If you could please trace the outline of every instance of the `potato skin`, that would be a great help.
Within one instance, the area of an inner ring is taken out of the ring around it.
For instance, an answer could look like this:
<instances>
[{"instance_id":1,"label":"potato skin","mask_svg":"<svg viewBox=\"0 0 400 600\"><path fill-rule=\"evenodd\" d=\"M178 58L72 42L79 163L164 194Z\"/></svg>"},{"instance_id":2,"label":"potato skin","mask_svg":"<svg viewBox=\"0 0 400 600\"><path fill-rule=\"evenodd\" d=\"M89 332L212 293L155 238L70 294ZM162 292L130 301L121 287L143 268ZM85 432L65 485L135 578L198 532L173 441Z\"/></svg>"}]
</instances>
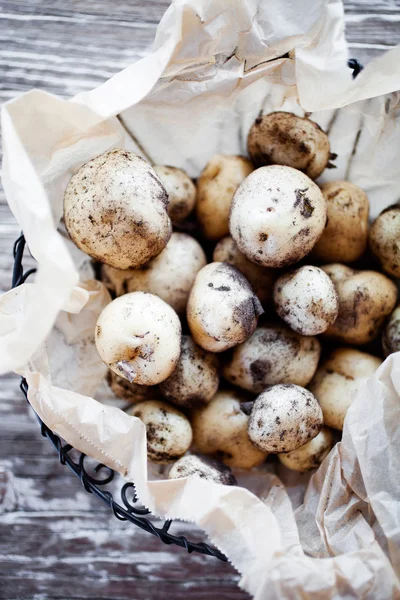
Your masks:
<instances>
[{"instance_id":1,"label":"potato skin","mask_svg":"<svg viewBox=\"0 0 400 600\"><path fill-rule=\"evenodd\" d=\"M172 166L160 165L155 165L154 169L165 188L169 198L168 213L172 221L178 223L186 219L193 210L196 202L196 187L190 178L184 170Z\"/></svg>"},{"instance_id":2,"label":"potato skin","mask_svg":"<svg viewBox=\"0 0 400 600\"><path fill-rule=\"evenodd\" d=\"M131 275L126 284L128 292L145 291L156 295L166 302L180 315L185 312L189 294L197 274L207 263L205 254L199 243L192 237L184 233L173 232L165 249L153 260L139 268L130 271Z\"/></svg>"},{"instance_id":3,"label":"potato skin","mask_svg":"<svg viewBox=\"0 0 400 600\"><path fill-rule=\"evenodd\" d=\"M331 429L323 426L319 434L306 444L290 452L278 454L279 461L288 468L298 472L304 472L318 467L329 453L335 443Z\"/></svg>"},{"instance_id":4,"label":"potato skin","mask_svg":"<svg viewBox=\"0 0 400 600\"><path fill-rule=\"evenodd\" d=\"M209 240L218 240L229 234L229 213L233 195L241 182L254 170L250 161L242 156L216 155L206 165L197 181L198 195L196 209L197 220L205 238Z\"/></svg>"},{"instance_id":5,"label":"potato skin","mask_svg":"<svg viewBox=\"0 0 400 600\"><path fill-rule=\"evenodd\" d=\"M293 384L281 384L270 387L260 394L255 400L249 417L248 432L250 439L258 448L266 452L277 453L292 451L308 442L318 434L322 426L322 410L315 396L309 390Z\"/></svg>"},{"instance_id":6,"label":"potato skin","mask_svg":"<svg viewBox=\"0 0 400 600\"><path fill-rule=\"evenodd\" d=\"M161 252L169 240L171 233L171 223L167 213L168 201L167 193L160 180L150 165L137 155L126 150L116 149L100 155L83 165L72 177L67 186L64 197L64 219L67 230L71 238L80 249L97 260L119 269L126 269L138 266L147 262Z\"/></svg>"},{"instance_id":7,"label":"potato skin","mask_svg":"<svg viewBox=\"0 0 400 600\"><path fill-rule=\"evenodd\" d=\"M232 391L219 391L208 405L192 412L193 437L195 446L201 453L215 455L228 466L248 469L262 464L268 455L254 446L249 439L247 429L249 416L243 409L244 396Z\"/></svg>"},{"instance_id":8,"label":"potato skin","mask_svg":"<svg viewBox=\"0 0 400 600\"><path fill-rule=\"evenodd\" d=\"M246 257L239 249L231 236L226 236L218 242L214 250L213 257L213 262L225 262L239 269L248 280L257 296L264 308L270 304L272 300L273 283L278 275L277 269L270 269L256 264L247 259Z\"/></svg>"},{"instance_id":9,"label":"potato skin","mask_svg":"<svg viewBox=\"0 0 400 600\"><path fill-rule=\"evenodd\" d=\"M172 308L157 296L142 292L134 292L117 298L107 305L98 318L95 330L95 340L97 349L103 362L118 375L124 377L129 381L143 385L156 385L168 377L177 365L179 358L181 346L181 326L178 316Z\"/></svg>"},{"instance_id":10,"label":"potato skin","mask_svg":"<svg viewBox=\"0 0 400 600\"><path fill-rule=\"evenodd\" d=\"M306 118L299 117L290 113L277 111L257 118L249 131L247 143L249 154L254 165L258 167L274 164L289 166L304 172L312 179L316 179L322 172L328 164L330 156L330 146L328 137L316 123Z\"/></svg>"},{"instance_id":11,"label":"potato skin","mask_svg":"<svg viewBox=\"0 0 400 600\"><path fill-rule=\"evenodd\" d=\"M102 264L101 269L101 279L109 291L117 297L127 293L127 284L129 280L134 272L133 268L125 270L117 269L106 264Z\"/></svg>"},{"instance_id":12,"label":"potato skin","mask_svg":"<svg viewBox=\"0 0 400 600\"><path fill-rule=\"evenodd\" d=\"M311 257L316 260L327 263L333 262L350 263L360 258L366 250L368 234L369 201L365 192L357 186L349 182L343 181L331 181L322 185L321 190L326 201L328 218L326 227L311 252Z\"/></svg>"},{"instance_id":13,"label":"potato skin","mask_svg":"<svg viewBox=\"0 0 400 600\"><path fill-rule=\"evenodd\" d=\"M240 251L250 260L265 267L279 268L293 264L305 256L312 248L321 234L326 224L326 202L318 186L303 173L286 166L273 165L260 168L252 172L241 184L237 190L232 201L229 224L231 234Z\"/></svg>"},{"instance_id":14,"label":"potato skin","mask_svg":"<svg viewBox=\"0 0 400 600\"><path fill-rule=\"evenodd\" d=\"M187 408L191 408L208 403L214 396L218 389L219 381L219 372L218 374L219 362L217 356L206 351L194 343L193 339L189 336L183 334L181 342L181 353L177 366L171 375L160 384L160 391L167 400L176 405Z\"/></svg>"},{"instance_id":15,"label":"potato skin","mask_svg":"<svg viewBox=\"0 0 400 600\"><path fill-rule=\"evenodd\" d=\"M331 278L336 288L339 298L339 312L336 321L322 335L343 342L356 345L365 344L376 338L386 316L392 312L396 303L397 295L397 289L394 283L383 274L373 271L356 271L344 265L332 264L321 267Z\"/></svg>"},{"instance_id":16,"label":"potato skin","mask_svg":"<svg viewBox=\"0 0 400 600\"><path fill-rule=\"evenodd\" d=\"M236 480L229 467L218 461L207 456L201 456L193 454L187 454L176 461L171 467L168 474L168 479L177 479L187 477L199 477L206 480L225 485L236 485Z\"/></svg>"},{"instance_id":17,"label":"potato skin","mask_svg":"<svg viewBox=\"0 0 400 600\"><path fill-rule=\"evenodd\" d=\"M384 330L382 337L382 345L385 356L387 356L393 353L400 351L400 306L397 306L391 315Z\"/></svg>"},{"instance_id":18,"label":"potato skin","mask_svg":"<svg viewBox=\"0 0 400 600\"><path fill-rule=\"evenodd\" d=\"M373 355L351 348L337 348L329 356L319 367L309 387L310 391L316 396L322 408L324 419L324 424L336 429L342 430L346 413L357 393L368 377L372 376L382 361Z\"/></svg>"},{"instance_id":19,"label":"potato skin","mask_svg":"<svg viewBox=\"0 0 400 600\"><path fill-rule=\"evenodd\" d=\"M158 398L160 394L157 386L151 386L141 385L129 382L126 378L121 377L109 369L107 376L107 383L116 397L120 398L132 403L140 402L145 400L156 399Z\"/></svg>"},{"instance_id":20,"label":"potato skin","mask_svg":"<svg viewBox=\"0 0 400 600\"><path fill-rule=\"evenodd\" d=\"M154 462L161 463L167 463L175 460L184 454L190 446L192 441L192 429L189 421L185 415L167 403L156 400L149 400L135 405L129 410L130 414L140 419L146 425L147 443L147 450L148 458Z\"/></svg>"},{"instance_id":21,"label":"potato skin","mask_svg":"<svg viewBox=\"0 0 400 600\"><path fill-rule=\"evenodd\" d=\"M317 335L325 331L337 318L339 307L338 295L332 281L326 273L318 267L308 265L281 275L277 280L274 287L274 300L276 312L293 330L303 335Z\"/></svg>"},{"instance_id":22,"label":"potato skin","mask_svg":"<svg viewBox=\"0 0 400 600\"><path fill-rule=\"evenodd\" d=\"M223 369L224 378L233 384L256 394L261 393L267 386L283 383L291 383L305 387L311 380L317 368L321 350L320 344L316 337L299 335L284 325L270 323L257 328L251 337L242 344L233 349L226 362Z\"/></svg>"},{"instance_id":23,"label":"potato skin","mask_svg":"<svg viewBox=\"0 0 400 600\"><path fill-rule=\"evenodd\" d=\"M221 352L243 342L252 334L256 327L258 318L263 312L261 305L246 278L234 267L226 263L212 263L205 266L198 273L190 294L187 306L187 321L194 341L203 348L211 352Z\"/></svg>"},{"instance_id":24,"label":"potato skin","mask_svg":"<svg viewBox=\"0 0 400 600\"><path fill-rule=\"evenodd\" d=\"M373 223L370 229L369 236L369 245L371 250L379 261L383 270L390 275L400 279L400 205L394 205L384 210Z\"/></svg>"}]
</instances>

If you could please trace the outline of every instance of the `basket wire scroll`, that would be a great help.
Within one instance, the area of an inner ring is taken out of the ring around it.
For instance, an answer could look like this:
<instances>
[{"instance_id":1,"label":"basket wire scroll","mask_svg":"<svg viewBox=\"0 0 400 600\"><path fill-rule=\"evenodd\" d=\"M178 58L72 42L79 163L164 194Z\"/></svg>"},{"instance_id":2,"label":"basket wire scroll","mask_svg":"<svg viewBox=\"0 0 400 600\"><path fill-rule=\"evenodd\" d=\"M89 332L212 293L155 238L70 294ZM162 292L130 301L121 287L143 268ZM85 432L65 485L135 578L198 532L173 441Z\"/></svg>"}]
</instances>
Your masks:
<instances>
[{"instance_id":1,"label":"basket wire scroll","mask_svg":"<svg viewBox=\"0 0 400 600\"><path fill-rule=\"evenodd\" d=\"M50 441L58 455L60 463L68 466L73 473L80 481L86 491L93 494L108 506L113 512L116 518L123 521L129 521L143 530L157 537L166 544L172 544L186 549L188 553L196 552L214 557L226 562L227 558L217 549L203 542L193 542L182 536L173 535L170 531L172 520L166 520L162 526L158 527L146 517L152 516L149 510L138 505L134 484L130 482L125 483L120 490L121 503L117 503L109 489L102 488L113 481L115 473L112 469L102 464L98 464L90 470L93 474L89 473L85 467L86 454L78 453L78 458L74 458L77 452L71 445L64 443L56 434L51 431L35 413L40 426L42 435ZM37 271L33 268L24 272L23 265L23 257L26 244L24 235L22 233L13 246L14 261L12 277L12 288L17 287L26 281L29 276ZM352 71L355 78L363 67L357 60L351 59L347 64ZM20 384L20 389L28 401L28 387L26 380L22 378ZM133 497L128 499L128 494Z\"/></svg>"}]
</instances>

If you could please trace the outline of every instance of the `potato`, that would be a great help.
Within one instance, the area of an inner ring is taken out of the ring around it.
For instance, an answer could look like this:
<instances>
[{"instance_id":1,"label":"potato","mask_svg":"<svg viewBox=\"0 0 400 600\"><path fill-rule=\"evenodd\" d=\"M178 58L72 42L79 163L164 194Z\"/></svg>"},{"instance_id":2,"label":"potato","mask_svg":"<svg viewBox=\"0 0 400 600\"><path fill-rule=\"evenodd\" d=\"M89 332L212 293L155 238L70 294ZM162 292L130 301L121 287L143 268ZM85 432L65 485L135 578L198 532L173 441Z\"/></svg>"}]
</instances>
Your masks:
<instances>
[{"instance_id":1,"label":"potato","mask_svg":"<svg viewBox=\"0 0 400 600\"><path fill-rule=\"evenodd\" d=\"M175 405L190 408L208 403L213 397L218 390L219 380L219 375L218 371L219 363L218 358L213 354L209 353L194 343L193 339L189 336L182 336L180 357L176 368L170 376L160 384L160 390L164 397Z\"/></svg>"},{"instance_id":2,"label":"potato","mask_svg":"<svg viewBox=\"0 0 400 600\"><path fill-rule=\"evenodd\" d=\"M140 266L159 254L165 247L171 235L171 223L167 213L168 201L167 192L152 167L140 157L132 152L119 149L115 149L98 156L85 164L73 175L66 189L64 197L64 219L67 230L74 243L88 255L115 268L124 269Z\"/></svg>"},{"instance_id":3,"label":"potato","mask_svg":"<svg viewBox=\"0 0 400 600\"><path fill-rule=\"evenodd\" d=\"M219 241L214 250L213 257L213 262L225 262L239 269L248 280L257 296L264 308L271 302L272 296L273 284L278 274L276 270L262 267L247 259L245 255L240 251L231 236L227 236Z\"/></svg>"},{"instance_id":4,"label":"potato","mask_svg":"<svg viewBox=\"0 0 400 600\"><path fill-rule=\"evenodd\" d=\"M253 167L247 158L240 156L217 155L211 159L203 170L197 182L198 195L196 209L197 220L205 238L212 240L218 240L230 233L228 224L230 207L233 195L244 178L252 172Z\"/></svg>"},{"instance_id":5,"label":"potato","mask_svg":"<svg viewBox=\"0 0 400 600\"><path fill-rule=\"evenodd\" d=\"M400 351L400 306L397 306L391 315L385 328L382 337L382 345L386 357L392 353Z\"/></svg>"},{"instance_id":6,"label":"potato","mask_svg":"<svg viewBox=\"0 0 400 600\"><path fill-rule=\"evenodd\" d=\"M243 404L244 397L234 391L219 391L207 406L194 410L192 417L192 423L194 443L199 452L214 455L231 467L236 467L248 469L261 464L265 461L267 454L257 448L250 442L247 432L248 419L247 406Z\"/></svg>"},{"instance_id":7,"label":"potato","mask_svg":"<svg viewBox=\"0 0 400 600\"><path fill-rule=\"evenodd\" d=\"M186 219L193 210L196 202L196 187L186 172L181 169L172 166L156 165L154 169L165 188L169 198L168 213L172 221L178 223Z\"/></svg>"},{"instance_id":8,"label":"potato","mask_svg":"<svg viewBox=\"0 0 400 600\"><path fill-rule=\"evenodd\" d=\"M147 449L148 458L154 462L161 463L167 463L175 460L184 454L188 449L192 441L192 429L189 421L185 415L165 402L154 400L149 400L135 405L130 410L130 414L140 419L146 425Z\"/></svg>"},{"instance_id":9,"label":"potato","mask_svg":"<svg viewBox=\"0 0 400 600\"><path fill-rule=\"evenodd\" d=\"M326 201L328 218L326 226L321 236L312 250L311 255L313 259L324 262L331 262L350 263L360 258L365 251L367 245L368 231L369 202L367 196L363 190L350 182L342 181L331 181L322 185L321 190Z\"/></svg>"},{"instance_id":10,"label":"potato","mask_svg":"<svg viewBox=\"0 0 400 600\"><path fill-rule=\"evenodd\" d=\"M267 386L282 383L293 383L305 387L311 380L317 368L321 350L320 344L317 338L301 336L284 325L269 323L257 328L251 337L242 344L233 349L223 368L223 377L233 384L256 394L261 393Z\"/></svg>"},{"instance_id":11,"label":"potato","mask_svg":"<svg viewBox=\"0 0 400 600\"><path fill-rule=\"evenodd\" d=\"M173 233L166 247L155 259L138 269L131 271L131 276L127 281L127 292L145 291L156 295L166 302L180 315L185 312L189 294L197 274L207 263L205 254L199 243L192 237L184 233Z\"/></svg>"},{"instance_id":12,"label":"potato","mask_svg":"<svg viewBox=\"0 0 400 600\"><path fill-rule=\"evenodd\" d=\"M126 378L121 377L112 371L110 369L107 374L107 382L115 396L132 403L140 402L145 400L156 399L160 394L157 386L151 386L141 385L129 382Z\"/></svg>"},{"instance_id":13,"label":"potato","mask_svg":"<svg viewBox=\"0 0 400 600\"><path fill-rule=\"evenodd\" d=\"M101 279L109 291L113 293L117 297L127 293L127 284L130 278L133 276L134 270L132 269L123 270L114 268L102 263L101 270Z\"/></svg>"},{"instance_id":14,"label":"potato","mask_svg":"<svg viewBox=\"0 0 400 600\"><path fill-rule=\"evenodd\" d=\"M310 391L317 397L323 412L324 424L342 431L345 416L356 395L366 381L376 370L382 362L379 358L352 348L338 348L331 353L318 369L309 387Z\"/></svg>"},{"instance_id":15,"label":"potato","mask_svg":"<svg viewBox=\"0 0 400 600\"><path fill-rule=\"evenodd\" d=\"M258 117L250 129L247 142L248 151L252 161L256 167L275 164L289 166L304 172L312 179L316 179L327 166L330 158L330 146L328 137L316 123L306 118L302 118L290 113L280 111Z\"/></svg>"},{"instance_id":16,"label":"potato","mask_svg":"<svg viewBox=\"0 0 400 600\"><path fill-rule=\"evenodd\" d=\"M229 226L231 234L240 251L250 260L266 267L283 267L297 262L311 250L325 227L327 213L325 200L318 186L309 178L301 172L289 167L274 165L267 167L262 167L252 172L241 184L234 195L231 207Z\"/></svg>"},{"instance_id":17,"label":"potato","mask_svg":"<svg viewBox=\"0 0 400 600\"><path fill-rule=\"evenodd\" d=\"M142 292L135 292L117 298L107 305L100 315L96 325L95 336L96 346L101 358L110 369L118 375L124 377L129 381L143 385L156 385L168 377L176 367L180 356L181 336L181 326L178 316L172 308L157 296Z\"/></svg>"},{"instance_id":18,"label":"potato","mask_svg":"<svg viewBox=\"0 0 400 600\"><path fill-rule=\"evenodd\" d=\"M392 281L380 273L373 271L358 271L343 265L335 263L321 267L331 278L336 288L339 298L339 311L337 319L326 331L323 335L349 344L365 344L376 338L386 316L392 312L396 303L397 295L397 289Z\"/></svg>"},{"instance_id":19,"label":"potato","mask_svg":"<svg viewBox=\"0 0 400 600\"><path fill-rule=\"evenodd\" d=\"M276 312L293 330L303 335L317 335L325 331L336 320L339 309L339 299L333 283L329 276L320 268L313 266L303 266L298 269L282 275L277 280L274 287L274 300Z\"/></svg>"},{"instance_id":20,"label":"potato","mask_svg":"<svg viewBox=\"0 0 400 600\"><path fill-rule=\"evenodd\" d=\"M312 439L317 436L322 426L322 410L315 396L309 391L299 386L292 384L280 384L268 388L257 397L252 407L249 419L248 428L249 439L262 451L274 453L289 452L305 444Z\"/></svg>"},{"instance_id":21,"label":"potato","mask_svg":"<svg viewBox=\"0 0 400 600\"><path fill-rule=\"evenodd\" d=\"M286 453L282 453L277 455L280 462L288 468L300 472L304 472L318 467L329 453L334 444L334 440L332 432L329 428L323 427L316 437L304 445L292 451Z\"/></svg>"},{"instance_id":22,"label":"potato","mask_svg":"<svg viewBox=\"0 0 400 600\"><path fill-rule=\"evenodd\" d=\"M236 480L229 467L218 461L207 456L201 456L193 454L187 454L176 461L171 467L168 474L168 479L177 479L187 477L198 477L210 481L227 485L236 485Z\"/></svg>"},{"instance_id":23,"label":"potato","mask_svg":"<svg viewBox=\"0 0 400 600\"><path fill-rule=\"evenodd\" d=\"M369 234L369 245L371 250L379 261L383 270L390 275L400 279L400 204L396 204L384 210L372 224Z\"/></svg>"},{"instance_id":24,"label":"potato","mask_svg":"<svg viewBox=\"0 0 400 600\"><path fill-rule=\"evenodd\" d=\"M187 307L187 321L194 341L203 348L211 352L221 352L245 341L253 332L256 327L258 318L263 312L261 305L246 278L237 269L226 263L216 262L203 267L198 274L190 294Z\"/></svg>"}]
</instances>

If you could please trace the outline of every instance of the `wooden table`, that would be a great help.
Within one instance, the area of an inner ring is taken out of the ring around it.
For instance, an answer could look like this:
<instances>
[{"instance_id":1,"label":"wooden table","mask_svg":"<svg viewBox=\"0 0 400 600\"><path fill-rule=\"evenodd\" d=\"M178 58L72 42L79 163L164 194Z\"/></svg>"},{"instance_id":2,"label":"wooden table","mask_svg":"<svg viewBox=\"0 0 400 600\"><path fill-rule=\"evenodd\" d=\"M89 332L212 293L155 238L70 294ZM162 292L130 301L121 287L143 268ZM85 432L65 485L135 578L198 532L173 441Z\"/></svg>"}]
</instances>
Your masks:
<instances>
[{"instance_id":1,"label":"wooden table","mask_svg":"<svg viewBox=\"0 0 400 600\"><path fill-rule=\"evenodd\" d=\"M37 422L19 390L17 377L10 375L2 378L0 392L0 598L6 600L87 600L203 599L244 599L249 597L237 588L238 576L230 566L211 558L198 555L188 556L183 550L165 545L132 525L118 522L99 501L87 494L69 471L60 465L48 441L41 438ZM0 0L0 59L2 67L0 98L1 103L34 87L67 97L94 87L148 52L159 20L169 4L168 0L29 0ZM400 0L359 0L345 2L347 30L352 56L365 63L392 46L400 43ZM0 289L5 290L10 286L13 242L20 232L6 204L4 194L0 191ZM188 524L180 530L190 537L201 540L203 535Z\"/></svg>"}]
</instances>

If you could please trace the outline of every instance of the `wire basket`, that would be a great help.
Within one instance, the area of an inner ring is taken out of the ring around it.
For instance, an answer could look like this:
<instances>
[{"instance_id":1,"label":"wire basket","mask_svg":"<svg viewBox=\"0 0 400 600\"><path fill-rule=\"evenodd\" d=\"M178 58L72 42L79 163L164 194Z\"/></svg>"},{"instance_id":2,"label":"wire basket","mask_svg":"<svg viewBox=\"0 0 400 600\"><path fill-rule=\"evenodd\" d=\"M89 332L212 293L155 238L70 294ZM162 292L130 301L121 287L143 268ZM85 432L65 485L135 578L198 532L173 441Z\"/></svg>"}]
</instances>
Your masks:
<instances>
[{"instance_id":1,"label":"wire basket","mask_svg":"<svg viewBox=\"0 0 400 600\"><path fill-rule=\"evenodd\" d=\"M60 463L69 467L72 472L80 481L86 491L93 494L108 506L119 520L128 521L145 531L157 537L166 544L172 544L186 549L188 553L196 552L214 557L222 561L227 561L226 556L217 549L203 542L190 541L186 537L173 535L170 531L172 520L166 520L160 528L147 518L151 516L150 510L138 505L134 483L128 482L123 485L119 492L121 503L117 502L110 491L103 488L115 478L115 471L103 464L97 463L91 470L93 474L89 473L85 466L86 454L78 452L70 445L62 441L60 437L51 431L35 413L41 429L41 434L50 441L58 455ZM15 242L13 251L14 261L12 279L12 288L17 287L26 281L36 271L35 267L24 272L23 265L23 258L26 245L25 237L22 233ZM363 67L355 58L348 61L349 68L353 70L353 77L356 77ZM28 384L23 377L20 383L20 388L28 402ZM133 496L128 500L128 494Z\"/></svg>"}]
</instances>

